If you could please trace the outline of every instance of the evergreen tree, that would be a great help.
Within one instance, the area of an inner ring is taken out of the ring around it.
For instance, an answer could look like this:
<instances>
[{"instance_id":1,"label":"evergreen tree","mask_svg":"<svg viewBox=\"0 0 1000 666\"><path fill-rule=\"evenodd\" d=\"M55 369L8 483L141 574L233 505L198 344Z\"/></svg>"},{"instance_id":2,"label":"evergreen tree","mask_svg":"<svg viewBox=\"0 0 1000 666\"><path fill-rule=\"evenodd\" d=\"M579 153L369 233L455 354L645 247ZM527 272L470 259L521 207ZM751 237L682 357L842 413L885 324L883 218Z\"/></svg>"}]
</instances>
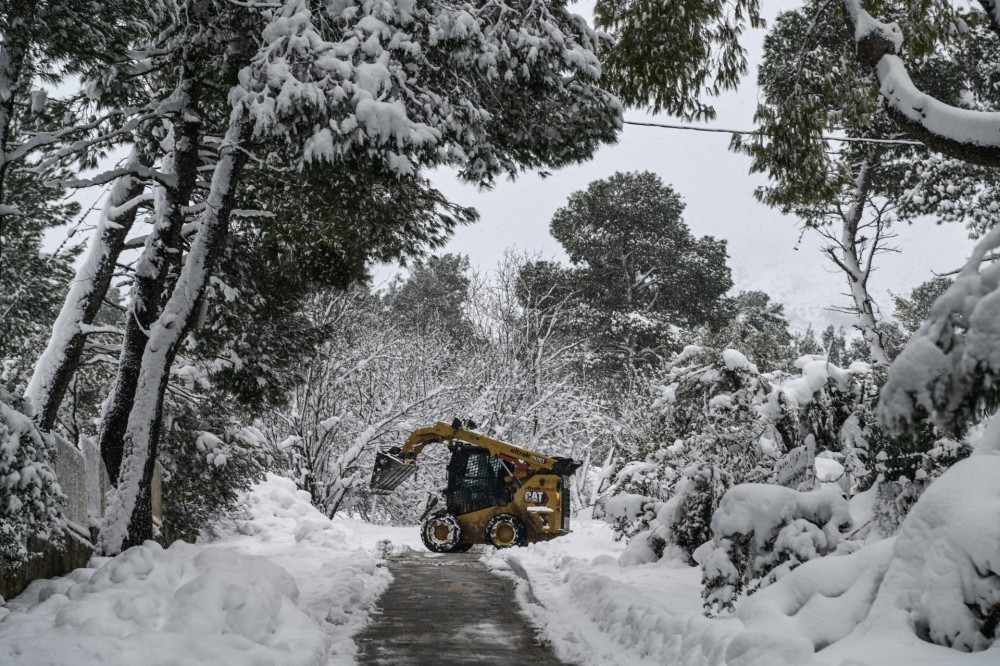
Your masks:
<instances>
[{"instance_id":1,"label":"evergreen tree","mask_svg":"<svg viewBox=\"0 0 1000 666\"><path fill-rule=\"evenodd\" d=\"M764 291L742 291L728 301L729 321L717 331L706 331L707 346L735 349L745 354L764 372L780 369L788 369L794 360L791 356L793 337L789 331L783 305L772 301Z\"/></svg>"},{"instance_id":2,"label":"evergreen tree","mask_svg":"<svg viewBox=\"0 0 1000 666\"><path fill-rule=\"evenodd\" d=\"M768 173L770 184L756 191L757 199L797 216L824 238L824 253L845 276L853 304L845 310L855 315L874 363L887 363L890 359L880 334L878 309L867 286L879 254L889 251L893 225L926 214L967 221L973 229L995 225L1000 173L932 155L921 146L885 143L829 142L823 137L839 132L855 139L892 140L898 132L879 101L879 93L847 37L840 12L828 3L810 2L800 9L780 14L768 35L758 79L762 94L755 117L760 131L748 137L736 136L732 147L753 157L751 171ZM923 87L952 104L973 104L984 96L994 97L992 87L966 70L952 52L941 49L913 63L912 74ZM983 34L973 32L966 41L984 44ZM810 39L810 48L803 49L803 39ZM969 183L956 188L949 183Z\"/></svg>"},{"instance_id":3,"label":"evergreen tree","mask_svg":"<svg viewBox=\"0 0 1000 666\"><path fill-rule=\"evenodd\" d=\"M413 265L406 280L399 278L391 284L384 299L389 311L408 326L420 331L425 331L430 327L438 327L450 335L460 344L472 334L471 326L464 308L469 297L470 281L469 274L469 261L467 257L453 254L446 254L417 260Z\"/></svg>"},{"instance_id":4,"label":"evergreen tree","mask_svg":"<svg viewBox=\"0 0 1000 666\"><path fill-rule=\"evenodd\" d=\"M713 119L716 111L702 99L735 88L741 76L747 72L747 61L739 37L747 26L763 27L758 0L749 0L729 3L718 0L684 0L664 4L641 0L598 0L594 12L597 25L611 32L615 40L606 57L610 83L618 96L629 106L646 107L692 119Z\"/></svg>"},{"instance_id":5,"label":"evergreen tree","mask_svg":"<svg viewBox=\"0 0 1000 666\"><path fill-rule=\"evenodd\" d=\"M531 278L542 282L534 288L538 294L549 283L570 294L575 306L574 323L581 336L585 337L597 364L613 374L636 371L645 366L655 365L678 346L676 331L701 325L713 327L723 322L725 310L724 294L731 286L725 243L711 237L695 238L681 218L683 204L679 196L652 172L616 173L612 178L592 182L586 190L572 194L566 206L557 211L551 223L552 233L568 253L572 267L561 274L543 266L534 266Z\"/></svg>"},{"instance_id":6,"label":"evergreen tree","mask_svg":"<svg viewBox=\"0 0 1000 666\"><path fill-rule=\"evenodd\" d=\"M901 324L905 333L909 336L915 334L923 322L927 320L934 302L950 287L952 280L946 277L935 277L913 288L908 298L893 294L892 298L895 307L894 316Z\"/></svg>"},{"instance_id":7,"label":"evergreen tree","mask_svg":"<svg viewBox=\"0 0 1000 666\"><path fill-rule=\"evenodd\" d=\"M19 168L8 172L6 193L8 204L17 208L19 214L7 216L0 230L0 356L7 365L3 382L10 391L27 380L26 371L36 359L50 331L61 303L65 285L72 275L70 270L75 248L60 248L61 252L50 254L42 250L45 231L70 224L80 212L80 204L66 201L63 190L44 184L51 173L34 174Z\"/></svg>"},{"instance_id":8,"label":"evergreen tree","mask_svg":"<svg viewBox=\"0 0 1000 666\"><path fill-rule=\"evenodd\" d=\"M94 177L103 183L119 174L152 188L152 230L138 264L115 387L103 425L101 449L117 485L102 538L108 553L149 536L148 492L171 368L203 308L205 295L223 252L233 211L241 211L245 163L259 152L262 166L281 169L319 168L335 185L378 177L419 178L423 169L450 163L465 180L487 185L500 174L515 176L520 169L557 167L588 157L599 144L612 139L620 123L620 104L599 86L600 66L595 54L599 37L561 5L465 8L434 4L400 12L389 6L342 7L289 0L280 7L211 1L182 3L177 13L155 14L155 37L128 52L140 60L133 69L125 63L91 86L92 97L109 102L128 100L130 89L152 97L124 126L134 130L142 155L119 171ZM75 301L46 362L35 373L44 379L35 383L48 423L58 409L66 376L52 371L86 330L89 314L79 312ZM97 263L112 265L119 249L102 237ZM405 226L388 236L412 247L413 238ZM115 203L141 201L142 190ZM356 234L355 239L376 237L380 230ZM102 298L106 282L89 294ZM113 141L113 132L94 141Z\"/></svg>"}]
</instances>

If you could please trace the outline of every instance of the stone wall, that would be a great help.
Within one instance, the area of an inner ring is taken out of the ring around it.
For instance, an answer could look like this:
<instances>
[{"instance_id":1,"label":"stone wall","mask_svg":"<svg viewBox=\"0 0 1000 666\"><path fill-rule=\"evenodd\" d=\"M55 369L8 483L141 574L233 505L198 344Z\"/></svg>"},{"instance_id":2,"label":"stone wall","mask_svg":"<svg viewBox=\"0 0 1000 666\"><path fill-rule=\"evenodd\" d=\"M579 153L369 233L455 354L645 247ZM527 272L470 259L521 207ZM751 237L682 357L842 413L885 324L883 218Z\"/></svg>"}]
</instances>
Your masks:
<instances>
[{"instance_id":1,"label":"stone wall","mask_svg":"<svg viewBox=\"0 0 1000 666\"><path fill-rule=\"evenodd\" d=\"M29 539L29 551L38 556L18 569L0 569L0 597L9 599L23 591L31 581L41 578L49 578L66 574L74 569L86 566L92 555L99 522L105 513L107 493L110 487L109 478L97 446L90 438L84 438L78 448L68 441L58 438L54 468L67 501L62 510L67 522L63 549L59 550L46 541ZM162 469L157 462L152 485L153 520L162 521L163 506L162 491Z\"/></svg>"}]
</instances>

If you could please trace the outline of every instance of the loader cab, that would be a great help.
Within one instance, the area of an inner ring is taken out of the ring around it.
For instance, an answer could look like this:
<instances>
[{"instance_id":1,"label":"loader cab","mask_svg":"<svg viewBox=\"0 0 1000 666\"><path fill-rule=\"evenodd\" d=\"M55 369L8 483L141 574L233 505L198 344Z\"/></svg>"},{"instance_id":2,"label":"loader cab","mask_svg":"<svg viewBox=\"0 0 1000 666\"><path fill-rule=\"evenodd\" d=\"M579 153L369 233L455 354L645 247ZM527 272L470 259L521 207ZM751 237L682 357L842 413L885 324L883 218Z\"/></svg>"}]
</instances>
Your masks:
<instances>
[{"instance_id":1,"label":"loader cab","mask_svg":"<svg viewBox=\"0 0 1000 666\"><path fill-rule=\"evenodd\" d=\"M488 450L478 446L462 444L451 444L452 455L447 469L447 485L445 491L446 505L449 513L458 516L495 506L505 506L513 500L513 487L503 479L510 474L500 459L492 456Z\"/></svg>"}]
</instances>

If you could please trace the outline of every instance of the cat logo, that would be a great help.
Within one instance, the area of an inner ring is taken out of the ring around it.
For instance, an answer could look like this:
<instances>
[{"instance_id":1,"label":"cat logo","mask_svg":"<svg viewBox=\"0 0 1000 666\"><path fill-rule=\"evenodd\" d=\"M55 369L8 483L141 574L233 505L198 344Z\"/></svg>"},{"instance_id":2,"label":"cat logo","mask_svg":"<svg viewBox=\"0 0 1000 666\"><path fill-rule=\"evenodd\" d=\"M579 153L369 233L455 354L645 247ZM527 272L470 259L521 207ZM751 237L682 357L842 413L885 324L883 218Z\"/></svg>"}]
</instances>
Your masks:
<instances>
[{"instance_id":1,"label":"cat logo","mask_svg":"<svg viewBox=\"0 0 1000 666\"><path fill-rule=\"evenodd\" d=\"M538 490L527 490L525 493L525 500L527 503L540 504L548 504L548 499L547 495L544 491Z\"/></svg>"}]
</instances>

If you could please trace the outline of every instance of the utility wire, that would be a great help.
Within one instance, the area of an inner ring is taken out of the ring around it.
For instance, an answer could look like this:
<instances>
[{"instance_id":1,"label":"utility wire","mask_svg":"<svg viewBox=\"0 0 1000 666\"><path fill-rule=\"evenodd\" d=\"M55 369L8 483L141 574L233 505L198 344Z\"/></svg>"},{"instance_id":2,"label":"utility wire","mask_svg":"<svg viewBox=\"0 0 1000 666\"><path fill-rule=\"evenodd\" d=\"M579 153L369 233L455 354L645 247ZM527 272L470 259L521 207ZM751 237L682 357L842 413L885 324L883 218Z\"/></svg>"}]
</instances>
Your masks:
<instances>
[{"instance_id":1,"label":"utility wire","mask_svg":"<svg viewBox=\"0 0 1000 666\"><path fill-rule=\"evenodd\" d=\"M740 130L677 124L631 121L625 120L623 124L648 127L718 133L749 135L761 135L760 130ZM823 140L853 143L865 143L927 147L920 141L900 139L876 139L853 137L843 137L823 135Z\"/></svg>"}]
</instances>

